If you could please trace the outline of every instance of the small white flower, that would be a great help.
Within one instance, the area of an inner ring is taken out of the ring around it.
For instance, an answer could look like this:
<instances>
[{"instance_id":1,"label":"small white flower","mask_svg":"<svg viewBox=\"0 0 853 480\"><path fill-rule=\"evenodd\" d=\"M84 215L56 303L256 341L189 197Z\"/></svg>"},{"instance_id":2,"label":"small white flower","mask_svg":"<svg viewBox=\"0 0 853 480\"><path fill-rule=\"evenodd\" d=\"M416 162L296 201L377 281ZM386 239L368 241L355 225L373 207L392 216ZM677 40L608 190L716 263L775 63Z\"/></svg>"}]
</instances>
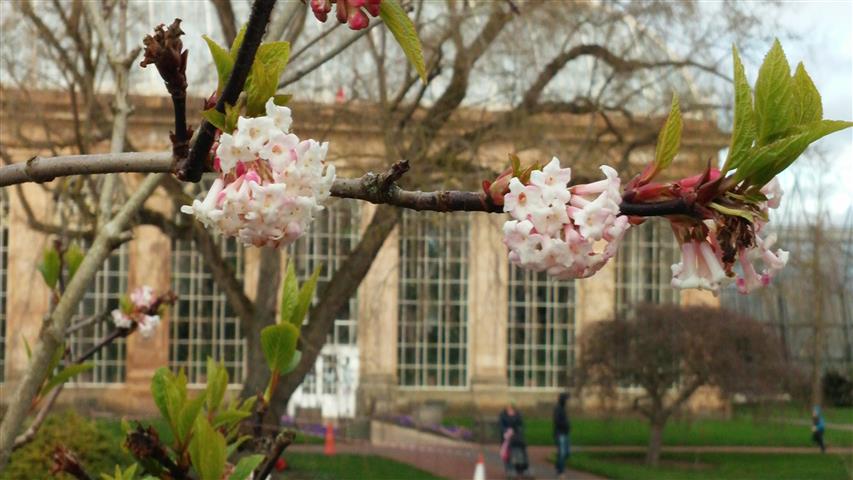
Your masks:
<instances>
[{"instance_id":1,"label":"small white flower","mask_svg":"<svg viewBox=\"0 0 853 480\"><path fill-rule=\"evenodd\" d=\"M216 151L216 155L219 160L219 165L221 172L226 173L231 171L239 163L251 161L254 157L251 150L246 146L237 144L234 136L226 133L222 133L219 139L219 145Z\"/></svg>"},{"instance_id":2,"label":"small white flower","mask_svg":"<svg viewBox=\"0 0 853 480\"><path fill-rule=\"evenodd\" d=\"M119 309L114 309L111 313L112 318L113 322L117 328L130 328L132 324L132 320L129 316L125 314Z\"/></svg>"},{"instance_id":3,"label":"small white flower","mask_svg":"<svg viewBox=\"0 0 853 480\"><path fill-rule=\"evenodd\" d=\"M273 120L265 116L256 118L238 117L237 130L235 137L235 142L238 147L246 147L256 155L265 144L274 136L282 132L277 129Z\"/></svg>"},{"instance_id":4,"label":"small white flower","mask_svg":"<svg viewBox=\"0 0 853 480\"><path fill-rule=\"evenodd\" d=\"M142 318L138 322L138 329L140 334L145 338L149 338L153 335L160 323L160 317L157 315L142 315Z\"/></svg>"},{"instance_id":5,"label":"small white flower","mask_svg":"<svg viewBox=\"0 0 853 480\"><path fill-rule=\"evenodd\" d=\"M284 106L279 106L275 104L273 98L271 98L265 103L266 116L271 119L272 119L276 127L281 131L286 133L289 132L292 122L292 117L291 108Z\"/></svg>"}]
</instances>

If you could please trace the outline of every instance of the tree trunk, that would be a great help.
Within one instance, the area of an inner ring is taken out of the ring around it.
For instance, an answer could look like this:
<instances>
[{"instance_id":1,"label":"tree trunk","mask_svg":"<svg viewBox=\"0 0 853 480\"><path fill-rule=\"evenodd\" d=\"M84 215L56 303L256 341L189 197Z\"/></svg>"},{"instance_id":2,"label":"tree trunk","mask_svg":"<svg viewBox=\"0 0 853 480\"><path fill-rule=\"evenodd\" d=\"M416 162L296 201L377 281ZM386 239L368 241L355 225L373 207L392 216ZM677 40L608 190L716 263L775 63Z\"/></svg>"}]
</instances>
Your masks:
<instances>
[{"instance_id":1,"label":"tree trunk","mask_svg":"<svg viewBox=\"0 0 853 480\"><path fill-rule=\"evenodd\" d=\"M401 213L395 206L381 205L377 207L369 226L365 231L360 242L333 276L316 305L309 312L310 322L302 327L300 342L302 355L301 361L295 370L281 379L273 402L283 409L306 375L312 369L328 335L333 329L336 314L356 291L369 269L384 242L398 222Z\"/></svg>"},{"instance_id":2,"label":"tree trunk","mask_svg":"<svg viewBox=\"0 0 853 480\"><path fill-rule=\"evenodd\" d=\"M247 367L246 377L243 384L242 397L246 398L257 395L265 390L270 374L261 347L261 330L267 326L275 323L276 317L277 296L281 275L280 251L272 248L266 247L260 249L257 288L254 313L251 322L243 326L243 331L245 335L248 348L246 369Z\"/></svg>"},{"instance_id":3,"label":"tree trunk","mask_svg":"<svg viewBox=\"0 0 853 480\"><path fill-rule=\"evenodd\" d=\"M650 434L648 448L646 458L646 464L653 466L658 466L660 455L662 447L662 437L665 421L661 420L652 420L650 427Z\"/></svg>"}]
</instances>

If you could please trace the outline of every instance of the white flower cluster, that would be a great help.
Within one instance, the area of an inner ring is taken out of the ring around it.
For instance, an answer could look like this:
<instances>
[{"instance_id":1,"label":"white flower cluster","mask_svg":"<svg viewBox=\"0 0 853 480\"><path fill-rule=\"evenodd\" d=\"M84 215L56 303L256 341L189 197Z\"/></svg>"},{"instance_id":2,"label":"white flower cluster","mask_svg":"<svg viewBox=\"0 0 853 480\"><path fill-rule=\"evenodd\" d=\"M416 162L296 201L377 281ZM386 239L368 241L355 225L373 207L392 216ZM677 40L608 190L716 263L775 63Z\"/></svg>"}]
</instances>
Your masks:
<instances>
[{"instance_id":1,"label":"white flower cluster","mask_svg":"<svg viewBox=\"0 0 853 480\"><path fill-rule=\"evenodd\" d=\"M131 311L127 312L117 309L113 310L111 314L114 324L119 328L131 328L134 323L136 323L140 334L146 338L150 338L160 323L161 319L156 313L150 311L156 302L157 298L154 294L153 289L148 286L143 286L136 289L129 295ZM155 313L153 316L149 313Z\"/></svg>"},{"instance_id":2,"label":"white flower cluster","mask_svg":"<svg viewBox=\"0 0 853 480\"><path fill-rule=\"evenodd\" d=\"M720 287L730 282L732 278L727 274L722 257L722 251L716 239L716 224L712 219L705 222L709 232L705 239L687 241L681 245L682 262L672 265L672 286L676 288L696 288L717 292ZM755 244L748 248L739 247L737 257L743 273L736 278L736 285L740 293L746 294L769 284L772 279L787 263L789 252L779 249L774 252L771 249L776 240L776 235L772 234L763 239L760 235L767 222L757 219L754 224ZM761 190L768 199L762 206L765 215L772 209L778 208L781 201L782 191L778 182L775 178ZM760 260L764 267L760 274L756 269L754 263Z\"/></svg>"},{"instance_id":3,"label":"white flower cluster","mask_svg":"<svg viewBox=\"0 0 853 480\"><path fill-rule=\"evenodd\" d=\"M531 173L529 185L525 185L517 178L511 178L508 192L504 197L504 210L514 218L504 224L504 241L510 251L509 258L512 263L526 269L545 272L559 279L590 277L617 253L619 242L630 226L627 217L619 214L621 184L617 172L609 166L601 166L606 178L596 182L568 187L571 176L571 168L561 168L558 158L554 157L542 170L536 170Z\"/></svg>"},{"instance_id":4,"label":"white flower cluster","mask_svg":"<svg viewBox=\"0 0 853 480\"><path fill-rule=\"evenodd\" d=\"M277 106L271 98L266 105L266 116L251 118L240 117L234 134L221 134L214 164L221 172L204 199L182 207L181 212L195 215L206 227L222 235L236 237L246 245L279 247L293 242L303 234L330 194L330 189L335 178L335 166L326 164L328 144L309 139L302 141L290 132L291 114L290 108Z\"/></svg>"}]
</instances>

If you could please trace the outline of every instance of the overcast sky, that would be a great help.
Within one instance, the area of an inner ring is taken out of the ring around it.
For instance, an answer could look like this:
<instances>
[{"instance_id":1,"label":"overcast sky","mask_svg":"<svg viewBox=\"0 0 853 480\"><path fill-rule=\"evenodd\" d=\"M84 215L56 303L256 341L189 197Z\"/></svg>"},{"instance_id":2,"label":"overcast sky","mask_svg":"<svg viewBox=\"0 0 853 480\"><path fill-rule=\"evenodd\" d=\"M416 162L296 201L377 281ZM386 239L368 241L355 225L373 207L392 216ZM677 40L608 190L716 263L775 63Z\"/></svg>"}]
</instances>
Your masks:
<instances>
[{"instance_id":1,"label":"overcast sky","mask_svg":"<svg viewBox=\"0 0 853 480\"><path fill-rule=\"evenodd\" d=\"M853 0L840 1L791 1L782 3L780 23L794 32L799 38L783 40L783 45L792 68L802 60L823 97L824 118L843 120L853 120ZM824 180L831 190L831 211L835 220L840 220L848 210L853 209L853 128L824 138L815 144L832 160ZM784 173L783 185L789 188L798 174L802 174L805 168L814 168L813 164L805 162ZM746 65L751 81L755 81L758 65Z\"/></svg>"}]
</instances>

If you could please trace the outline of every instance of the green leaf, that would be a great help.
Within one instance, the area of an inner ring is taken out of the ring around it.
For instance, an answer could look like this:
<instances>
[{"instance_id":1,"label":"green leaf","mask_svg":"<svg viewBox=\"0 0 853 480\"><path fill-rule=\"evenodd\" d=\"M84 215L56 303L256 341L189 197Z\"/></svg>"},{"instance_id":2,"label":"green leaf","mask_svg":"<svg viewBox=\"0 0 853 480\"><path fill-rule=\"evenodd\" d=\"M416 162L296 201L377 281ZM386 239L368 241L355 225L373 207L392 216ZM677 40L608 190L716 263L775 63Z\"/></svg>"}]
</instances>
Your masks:
<instances>
[{"instance_id":1,"label":"green leaf","mask_svg":"<svg viewBox=\"0 0 853 480\"><path fill-rule=\"evenodd\" d=\"M189 446L189 452L193 467L198 473L201 480L221 480L225 468L226 458L226 444L224 436L214 429L202 414L195 419L194 434Z\"/></svg>"},{"instance_id":2,"label":"green leaf","mask_svg":"<svg viewBox=\"0 0 853 480\"><path fill-rule=\"evenodd\" d=\"M58 373L50 378L43 388L41 392L42 395L46 394L56 387L66 382L75 376L92 369L95 365L91 361L79 364L73 364L66 367Z\"/></svg>"},{"instance_id":3,"label":"green leaf","mask_svg":"<svg viewBox=\"0 0 853 480\"><path fill-rule=\"evenodd\" d=\"M510 152L509 157L511 164L513 177L519 177L521 174L521 163L520 159L518 155Z\"/></svg>"},{"instance_id":4,"label":"green leaf","mask_svg":"<svg viewBox=\"0 0 853 480\"><path fill-rule=\"evenodd\" d=\"M65 264L68 272L68 282L72 279L80 265L84 257L83 251L78 247L76 243L71 243L64 253L63 258Z\"/></svg>"},{"instance_id":5,"label":"green leaf","mask_svg":"<svg viewBox=\"0 0 853 480\"><path fill-rule=\"evenodd\" d=\"M295 370L301 361L302 355L301 351L296 350L290 362L286 368L279 372L281 375L285 375Z\"/></svg>"},{"instance_id":6,"label":"green leaf","mask_svg":"<svg viewBox=\"0 0 853 480\"><path fill-rule=\"evenodd\" d=\"M380 16L389 29L392 33L408 59L424 83L427 81L427 75L422 48L415 26L402 7L396 0L383 0L380 5Z\"/></svg>"},{"instance_id":7,"label":"green leaf","mask_svg":"<svg viewBox=\"0 0 853 480\"><path fill-rule=\"evenodd\" d=\"M229 409L216 414L213 420L213 427L216 428L224 427L229 430L234 424L246 418L251 415L251 412L246 412L234 409Z\"/></svg>"},{"instance_id":8,"label":"green leaf","mask_svg":"<svg viewBox=\"0 0 853 480\"><path fill-rule=\"evenodd\" d=\"M757 130L757 142L759 146L767 145L783 136L790 127L794 125L794 115L793 82L791 78L790 67L780 43L777 38L766 56L759 72L755 87L755 107Z\"/></svg>"},{"instance_id":9,"label":"green leaf","mask_svg":"<svg viewBox=\"0 0 853 480\"><path fill-rule=\"evenodd\" d=\"M130 299L129 295L124 294L120 297L119 302L120 310L125 313L131 313L135 308L133 304Z\"/></svg>"},{"instance_id":10,"label":"green leaf","mask_svg":"<svg viewBox=\"0 0 853 480\"><path fill-rule=\"evenodd\" d=\"M222 364L213 360L212 358L208 357L207 362L207 385L206 389L207 399L207 410L210 412L215 412L223 400L228 384L228 375L227 371Z\"/></svg>"},{"instance_id":11,"label":"green leaf","mask_svg":"<svg viewBox=\"0 0 853 480\"><path fill-rule=\"evenodd\" d=\"M226 449L226 458L230 458L237 449L244 443L249 440L253 438L252 436L248 435L241 436L233 442L228 445Z\"/></svg>"},{"instance_id":12,"label":"green leaf","mask_svg":"<svg viewBox=\"0 0 853 480\"><path fill-rule=\"evenodd\" d=\"M206 41L217 70L218 80L217 94L220 95L233 69L234 61L228 51L206 35L202 35L202 38Z\"/></svg>"},{"instance_id":13,"label":"green leaf","mask_svg":"<svg viewBox=\"0 0 853 480\"><path fill-rule=\"evenodd\" d=\"M241 106L239 100L237 105L233 105L225 104L225 127L222 131L229 134L233 132L236 128L237 124L241 111Z\"/></svg>"},{"instance_id":14,"label":"green leaf","mask_svg":"<svg viewBox=\"0 0 853 480\"><path fill-rule=\"evenodd\" d=\"M290 42L279 41L275 42L264 43L259 46L254 62L259 62L269 69L275 71L276 77L280 77L289 61L290 53Z\"/></svg>"},{"instance_id":15,"label":"green leaf","mask_svg":"<svg viewBox=\"0 0 853 480\"><path fill-rule=\"evenodd\" d=\"M155 373L152 379L151 389L153 398L164 419L168 422L175 440L179 441L180 438L178 426L179 415L184 406L186 395L185 382L183 388L183 393L180 383L180 377L177 377L165 367L161 367Z\"/></svg>"},{"instance_id":16,"label":"green leaf","mask_svg":"<svg viewBox=\"0 0 853 480\"><path fill-rule=\"evenodd\" d=\"M239 31L236 36L230 48L230 56L234 62L236 60L239 50L242 45L245 34L246 33L247 25L244 25Z\"/></svg>"},{"instance_id":17,"label":"green leaf","mask_svg":"<svg viewBox=\"0 0 853 480\"><path fill-rule=\"evenodd\" d=\"M800 125L818 121L823 118L822 103L821 97L816 87L801 62L798 65L793 78L794 100L794 108L795 114L794 125Z\"/></svg>"},{"instance_id":18,"label":"green leaf","mask_svg":"<svg viewBox=\"0 0 853 480\"><path fill-rule=\"evenodd\" d=\"M308 280L303 283L298 296L296 307L289 322L298 329L302 326L304 319L307 314L311 304L318 279L323 267L322 265L318 265Z\"/></svg>"},{"instance_id":19,"label":"green leaf","mask_svg":"<svg viewBox=\"0 0 853 480\"><path fill-rule=\"evenodd\" d=\"M123 480L132 480L135 478L138 465L138 464L134 463L124 470L123 475Z\"/></svg>"},{"instance_id":20,"label":"green leaf","mask_svg":"<svg viewBox=\"0 0 853 480\"><path fill-rule=\"evenodd\" d=\"M751 153L749 162L737 170L735 178L738 182L746 180L751 184L760 187L790 166L805 150L811 143L827 135L853 126L853 122L828 120L823 120L798 127L795 134L783 138L763 147L756 149Z\"/></svg>"},{"instance_id":21,"label":"green leaf","mask_svg":"<svg viewBox=\"0 0 853 480\"><path fill-rule=\"evenodd\" d=\"M210 123L217 128L225 132L226 130L226 118L224 113L218 111L214 108L211 108L202 112L202 116Z\"/></svg>"},{"instance_id":22,"label":"green leaf","mask_svg":"<svg viewBox=\"0 0 853 480\"><path fill-rule=\"evenodd\" d=\"M284 281L282 287L282 292L280 309L279 313L280 319L280 323L288 323L293 316L293 313L297 307L299 291L298 290L298 283L293 262L288 261Z\"/></svg>"},{"instance_id":23,"label":"green leaf","mask_svg":"<svg viewBox=\"0 0 853 480\"><path fill-rule=\"evenodd\" d=\"M184 404L179 415L179 420L177 424L178 430L178 438L180 442L185 444L191 433L196 420L201 412L206 399L206 391L200 394L195 398L189 401Z\"/></svg>"},{"instance_id":24,"label":"green leaf","mask_svg":"<svg viewBox=\"0 0 853 480\"><path fill-rule=\"evenodd\" d=\"M59 253L54 247L45 249L43 254L42 261L38 266L38 270L40 271L45 282L51 289L55 288L59 279L61 262Z\"/></svg>"},{"instance_id":25,"label":"green leaf","mask_svg":"<svg viewBox=\"0 0 853 480\"><path fill-rule=\"evenodd\" d=\"M288 367L296 351L296 345L299 335L299 330L291 324L287 323L281 323L265 327L261 333L261 346L269 367L271 371L282 372Z\"/></svg>"},{"instance_id":26,"label":"green leaf","mask_svg":"<svg viewBox=\"0 0 853 480\"><path fill-rule=\"evenodd\" d=\"M655 153L655 168L653 176L669 167L678 152L682 133L682 119L679 106L679 102L677 94L673 94L671 105L671 110L663 127L659 133Z\"/></svg>"},{"instance_id":27,"label":"green leaf","mask_svg":"<svg viewBox=\"0 0 853 480\"><path fill-rule=\"evenodd\" d=\"M246 112L247 116L252 117L260 116L265 114L265 102L274 95L278 84L278 77L275 72L264 64L257 61L253 63L249 77L246 82L244 89L246 93Z\"/></svg>"},{"instance_id":28,"label":"green leaf","mask_svg":"<svg viewBox=\"0 0 853 480\"><path fill-rule=\"evenodd\" d=\"M265 457L259 454L242 457L237 464L232 474L230 475L229 480L245 480L264 459Z\"/></svg>"},{"instance_id":29,"label":"green leaf","mask_svg":"<svg viewBox=\"0 0 853 480\"><path fill-rule=\"evenodd\" d=\"M737 50L733 45L734 81L735 92L734 121L733 130L726 161L723 170L723 174L731 169L736 169L748 156L755 138L755 123L751 89L745 74L744 68Z\"/></svg>"},{"instance_id":30,"label":"green leaf","mask_svg":"<svg viewBox=\"0 0 853 480\"><path fill-rule=\"evenodd\" d=\"M273 96L273 101L275 105L280 106L286 106L292 99L293 95L289 94L278 94Z\"/></svg>"},{"instance_id":31,"label":"green leaf","mask_svg":"<svg viewBox=\"0 0 853 480\"><path fill-rule=\"evenodd\" d=\"M32 356L32 352L31 347L29 343L26 338L22 335L21 337L25 347L25 349L27 356L28 361L31 361Z\"/></svg>"},{"instance_id":32,"label":"green leaf","mask_svg":"<svg viewBox=\"0 0 853 480\"><path fill-rule=\"evenodd\" d=\"M66 345L62 344L57 347L52 356L49 364L49 368L46 370L50 373L53 373L55 371L65 354L65 346Z\"/></svg>"}]
</instances>

